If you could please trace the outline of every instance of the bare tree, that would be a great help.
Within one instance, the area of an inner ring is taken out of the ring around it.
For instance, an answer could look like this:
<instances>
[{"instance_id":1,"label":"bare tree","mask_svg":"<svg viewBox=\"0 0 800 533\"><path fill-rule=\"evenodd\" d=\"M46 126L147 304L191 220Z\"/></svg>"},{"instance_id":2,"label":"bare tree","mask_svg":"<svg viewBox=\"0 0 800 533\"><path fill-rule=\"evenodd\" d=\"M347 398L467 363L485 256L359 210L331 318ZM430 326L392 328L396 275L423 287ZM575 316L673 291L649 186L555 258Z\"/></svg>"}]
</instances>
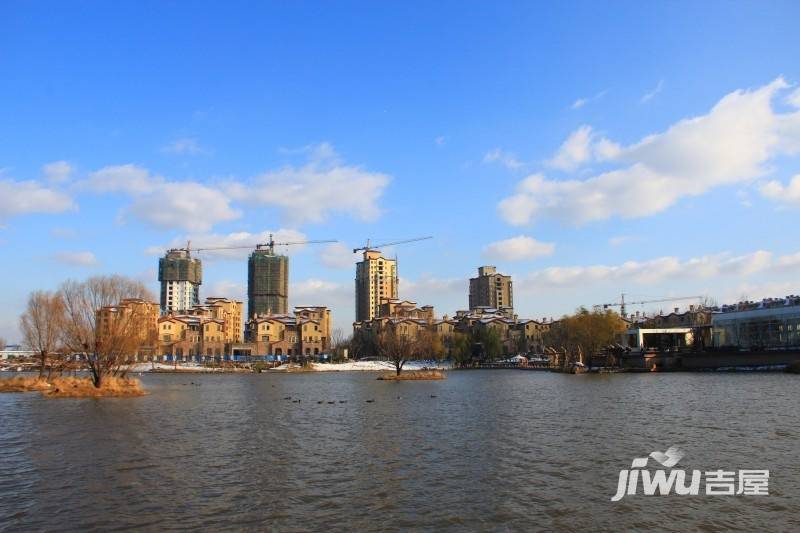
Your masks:
<instances>
[{"instance_id":1,"label":"bare tree","mask_svg":"<svg viewBox=\"0 0 800 533\"><path fill-rule=\"evenodd\" d=\"M345 348L347 348L348 340L345 336L343 330L340 328L336 328L331 333L329 341L329 345L331 356L334 360L338 360L342 359L342 353Z\"/></svg>"},{"instance_id":2,"label":"bare tree","mask_svg":"<svg viewBox=\"0 0 800 533\"><path fill-rule=\"evenodd\" d=\"M43 377L50 354L55 351L62 335L65 315L64 301L59 293L55 293L43 291L36 291L30 294L25 312L20 318L20 327L25 345L38 353L40 360L40 369L39 376Z\"/></svg>"},{"instance_id":3,"label":"bare tree","mask_svg":"<svg viewBox=\"0 0 800 533\"><path fill-rule=\"evenodd\" d=\"M418 346L416 340L404 335L398 335L392 328L388 328L378 335L378 352L394 364L396 371L396 375L400 374L405 363L416 355Z\"/></svg>"},{"instance_id":4,"label":"bare tree","mask_svg":"<svg viewBox=\"0 0 800 533\"><path fill-rule=\"evenodd\" d=\"M95 387L101 387L105 376L124 375L132 353L141 340L137 334L141 329L141 316L133 310L118 313L114 318L98 325L98 310L119 304L123 299L130 298L153 299L153 295L142 283L122 276L95 276L83 282L71 280L63 283L60 291L64 302L66 319L64 330L64 342L71 352L85 354Z\"/></svg>"},{"instance_id":5,"label":"bare tree","mask_svg":"<svg viewBox=\"0 0 800 533\"><path fill-rule=\"evenodd\" d=\"M6 346L6 342L5 338L0 337L0 351L5 350Z\"/></svg>"},{"instance_id":6,"label":"bare tree","mask_svg":"<svg viewBox=\"0 0 800 533\"><path fill-rule=\"evenodd\" d=\"M708 296L704 296L700 301L700 308L711 309L718 307L718 301L714 297Z\"/></svg>"},{"instance_id":7,"label":"bare tree","mask_svg":"<svg viewBox=\"0 0 800 533\"><path fill-rule=\"evenodd\" d=\"M414 354L415 358L436 360L438 361L444 358L445 354L445 347L441 337L434 331L424 330L419 332L416 338Z\"/></svg>"},{"instance_id":8,"label":"bare tree","mask_svg":"<svg viewBox=\"0 0 800 533\"><path fill-rule=\"evenodd\" d=\"M358 359L365 357L375 356L381 354L379 347L379 336L373 330L363 329L357 329L350 339L351 358Z\"/></svg>"}]
</instances>

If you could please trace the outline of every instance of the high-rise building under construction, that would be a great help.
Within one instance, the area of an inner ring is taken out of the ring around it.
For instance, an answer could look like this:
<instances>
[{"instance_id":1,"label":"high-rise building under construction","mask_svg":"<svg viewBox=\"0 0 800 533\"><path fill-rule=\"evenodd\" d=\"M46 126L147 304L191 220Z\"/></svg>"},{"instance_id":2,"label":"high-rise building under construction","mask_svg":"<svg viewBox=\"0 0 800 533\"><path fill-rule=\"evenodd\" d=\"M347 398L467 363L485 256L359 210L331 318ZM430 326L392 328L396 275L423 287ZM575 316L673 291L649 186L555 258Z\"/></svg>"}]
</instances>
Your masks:
<instances>
[{"instance_id":1,"label":"high-rise building under construction","mask_svg":"<svg viewBox=\"0 0 800 533\"><path fill-rule=\"evenodd\" d=\"M268 245L258 245L248 259L248 318L267 313L278 314L286 314L288 310L288 294L289 258L284 255L275 255L273 246Z\"/></svg>"},{"instance_id":2,"label":"high-rise building under construction","mask_svg":"<svg viewBox=\"0 0 800 533\"><path fill-rule=\"evenodd\" d=\"M363 260L356 264L355 290L356 296L356 322L367 321L380 316L380 307L383 301L398 298L397 260L383 257L380 251L373 249L364 249Z\"/></svg>"},{"instance_id":3,"label":"high-rise building under construction","mask_svg":"<svg viewBox=\"0 0 800 533\"><path fill-rule=\"evenodd\" d=\"M172 249L167 251L166 255L159 259L159 266L158 279L161 284L160 297L160 307L162 313L186 311L199 303L199 288L202 282L202 268L201 261L197 258L192 258L188 249Z\"/></svg>"}]
</instances>

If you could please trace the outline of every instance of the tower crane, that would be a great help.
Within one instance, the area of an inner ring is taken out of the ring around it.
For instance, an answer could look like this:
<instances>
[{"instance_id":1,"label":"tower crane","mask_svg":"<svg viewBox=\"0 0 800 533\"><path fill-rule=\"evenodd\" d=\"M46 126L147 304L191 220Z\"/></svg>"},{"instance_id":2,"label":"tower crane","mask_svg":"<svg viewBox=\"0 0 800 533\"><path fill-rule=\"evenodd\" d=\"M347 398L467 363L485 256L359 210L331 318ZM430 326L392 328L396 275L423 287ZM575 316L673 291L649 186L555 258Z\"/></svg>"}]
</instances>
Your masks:
<instances>
[{"instance_id":1,"label":"tower crane","mask_svg":"<svg viewBox=\"0 0 800 533\"><path fill-rule=\"evenodd\" d=\"M352 249L354 254L360 251L368 252L366 251L374 251L380 248L395 245L408 243L431 239L434 238L431 236L425 236L416 238L403 240L375 245L371 245L370 241L371 240L367 239L366 246Z\"/></svg>"},{"instance_id":2,"label":"tower crane","mask_svg":"<svg viewBox=\"0 0 800 533\"><path fill-rule=\"evenodd\" d=\"M669 298L662 298L649 300L628 302L625 301L625 294L622 292L620 301L618 302L602 304L602 308L606 309L610 307L620 307L620 315L625 318L626 314L626 305L634 305L666 302L699 299L703 298L703 295L688 296Z\"/></svg>"},{"instance_id":3,"label":"tower crane","mask_svg":"<svg viewBox=\"0 0 800 533\"><path fill-rule=\"evenodd\" d=\"M180 249L190 253L193 251L197 252L206 251L245 249L253 249L262 250L267 249L270 255L274 255L274 246L302 245L309 244L331 243L338 242L337 240L313 240L303 241L281 242L274 242L273 234L269 234L269 240L265 243L250 244L246 245L222 246L211 246L207 247L191 248L191 241L187 241L187 248Z\"/></svg>"}]
</instances>

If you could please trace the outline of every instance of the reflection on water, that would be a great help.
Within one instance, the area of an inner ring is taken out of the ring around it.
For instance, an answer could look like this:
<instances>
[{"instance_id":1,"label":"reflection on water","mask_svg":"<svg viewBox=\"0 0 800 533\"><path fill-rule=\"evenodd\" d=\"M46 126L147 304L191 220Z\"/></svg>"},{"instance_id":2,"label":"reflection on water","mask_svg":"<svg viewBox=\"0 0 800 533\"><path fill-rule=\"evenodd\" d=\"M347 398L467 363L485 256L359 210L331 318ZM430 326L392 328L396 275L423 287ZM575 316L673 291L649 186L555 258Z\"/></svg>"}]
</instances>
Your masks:
<instances>
[{"instance_id":1,"label":"reflection on water","mask_svg":"<svg viewBox=\"0 0 800 533\"><path fill-rule=\"evenodd\" d=\"M165 528L280 530L583 530L639 530L800 529L796 503L800 495L798 377L781 374L644 374L575 376L510 370L451 372L444 382L378 382L373 374L339 373L280 375L147 375L142 378L150 394L144 398L91 400L43 398L36 394L0 394L0 526L3 530ZM681 466L702 469L762 468L771 470L769 497L630 497L611 504L620 470L637 457L678 444L687 452Z\"/></svg>"}]
</instances>

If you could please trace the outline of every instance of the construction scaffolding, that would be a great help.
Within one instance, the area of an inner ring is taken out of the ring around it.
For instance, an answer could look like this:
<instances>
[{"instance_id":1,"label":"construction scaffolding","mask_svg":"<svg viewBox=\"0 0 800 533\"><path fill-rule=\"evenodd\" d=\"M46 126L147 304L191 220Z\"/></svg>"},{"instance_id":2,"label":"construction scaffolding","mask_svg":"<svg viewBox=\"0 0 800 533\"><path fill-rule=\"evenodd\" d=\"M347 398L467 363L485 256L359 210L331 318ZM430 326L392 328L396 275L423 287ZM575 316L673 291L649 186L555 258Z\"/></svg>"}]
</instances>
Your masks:
<instances>
[{"instance_id":1,"label":"construction scaffolding","mask_svg":"<svg viewBox=\"0 0 800 533\"><path fill-rule=\"evenodd\" d=\"M167 281L188 281L195 284L201 284L202 280L202 268L201 261L196 258L192 258L189 253L183 250L169 250L165 257L159 258L159 268L158 279L160 282Z\"/></svg>"},{"instance_id":2,"label":"construction scaffolding","mask_svg":"<svg viewBox=\"0 0 800 533\"><path fill-rule=\"evenodd\" d=\"M286 314L288 310L288 293L289 259L286 255L274 255L270 249L258 247L250 256L248 262L248 317L252 318L255 314Z\"/></svg>"}]
</instances>

